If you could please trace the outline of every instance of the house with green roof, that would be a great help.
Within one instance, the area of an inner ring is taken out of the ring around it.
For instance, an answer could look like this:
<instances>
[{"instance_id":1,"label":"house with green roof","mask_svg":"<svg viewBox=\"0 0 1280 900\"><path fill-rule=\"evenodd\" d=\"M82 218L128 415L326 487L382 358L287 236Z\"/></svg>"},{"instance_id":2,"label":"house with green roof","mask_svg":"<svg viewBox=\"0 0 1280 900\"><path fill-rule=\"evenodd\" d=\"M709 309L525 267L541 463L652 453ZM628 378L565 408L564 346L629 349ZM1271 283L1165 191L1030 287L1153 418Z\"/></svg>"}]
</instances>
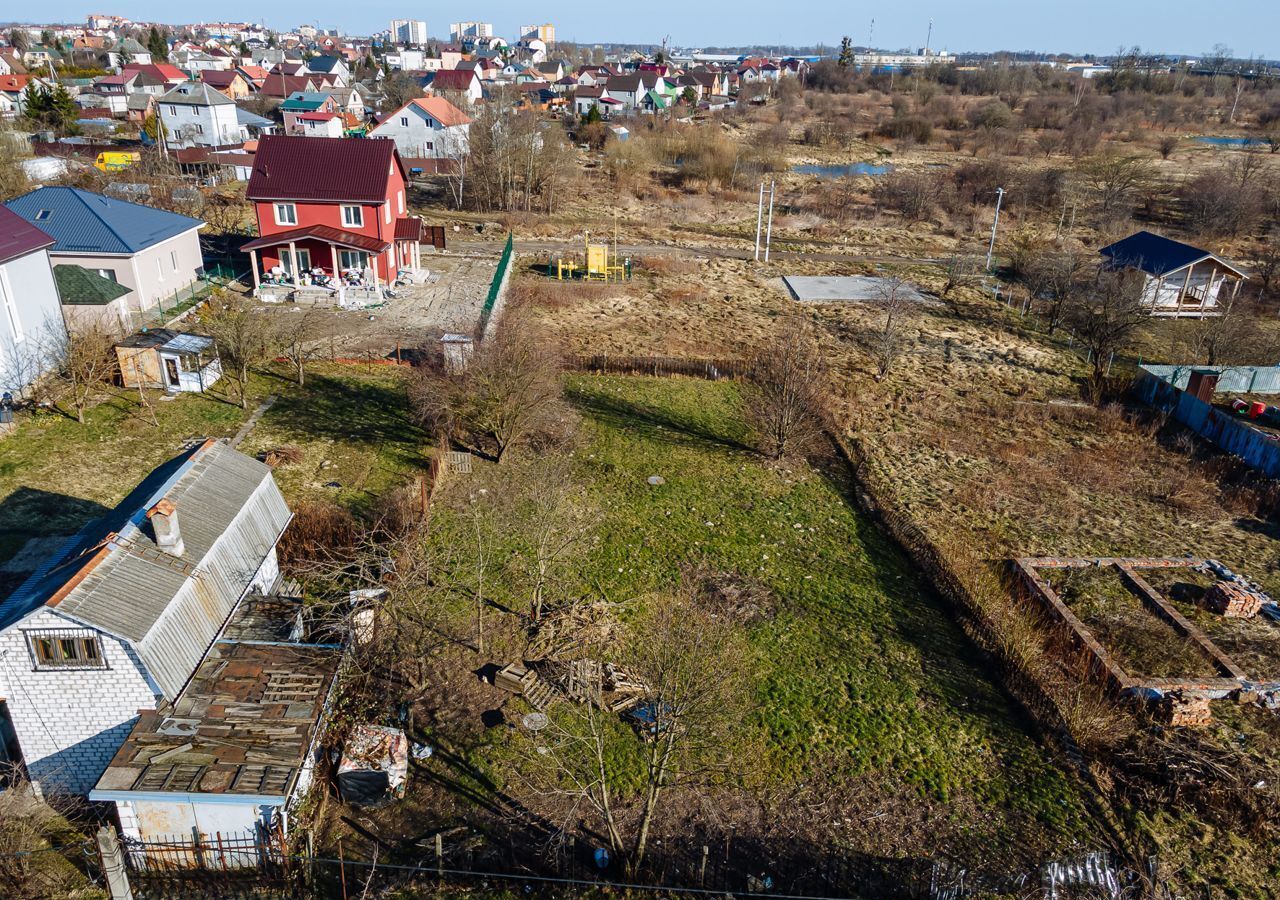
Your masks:
<instances>
[{"instance_id":1,"label":"house with green roof","mask_svg":"<svg viewBox=\"0 0 1280 900\"><path fill-rule=\"evenodd\" d=\"M340 112L339 104L329 92L295 91L281 104L280 109L283 116L284 134L305 134L305 121L300 118L308 114Z\"/></svg>"}]
</instances>

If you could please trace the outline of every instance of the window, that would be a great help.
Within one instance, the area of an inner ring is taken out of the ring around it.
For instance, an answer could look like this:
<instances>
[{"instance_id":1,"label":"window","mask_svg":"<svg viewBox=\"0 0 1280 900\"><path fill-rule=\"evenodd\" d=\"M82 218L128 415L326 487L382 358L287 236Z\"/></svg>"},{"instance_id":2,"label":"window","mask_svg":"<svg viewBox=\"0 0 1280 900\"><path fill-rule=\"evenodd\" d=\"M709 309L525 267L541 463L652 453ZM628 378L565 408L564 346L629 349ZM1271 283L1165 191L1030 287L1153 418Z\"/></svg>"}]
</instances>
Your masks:
<instances>
[{"instance_id":1,"label":"window","mask_svg":"<svg viewBox=\"0 0 1280 900\"><path fill-rule=\"evenodd\" d=\"M46 220L51 216L51 211L47 209L40 209L37 214L35 218L40 221Z\"/></svg>"},{"instance_id":2,"label":"window","mask_svg":"<svg viewBox=\"0 0 1280 900\"><path fill-rule=\"evenodd\" d=\"M177 116L177 110L176 106L171 105L169 108L170 116Z\"/></svg>"},{"instance_id":3,"label":"window","mask_svg":"<svg viewBox=\"0 0 1280 900\"><path fill-rule=\"evenodd\" d=\"M276 224L285 225L297 225L296 205L290 203L275 203L274 210Z\"/></svg>"},{"instance_id":4,"label":"window","mask_svg":"<svg viewBox=\"0 0 1280 900\"><path fill-rule=\"evenodd\" d=\"M170 252L171 266L173 271L177 273L178 267L178 254L176 250Z\"/></svg>"},{"instance_id":5,"label":"window","mask_svg":"<svg viewBox=\"0 0 1280 900\"><path fill-rule=\"evenodd\" d=\"M161 258L157 258L157 267L158 277L160 281L164 281L164 272Z\"/></svg>"},{"instance_id":6,"label":"window","mask_svg":"<svg viewBox=\"0 0 1280 900\"><path fill-rule=\"evenodd\" d=\"M35 670L62 669L104 669L108 667L102 649L99 636L91 629L54 629L26 632Z\"/></svg>"},{"instance_id":7,"label":"window","mask_svg":"<svg viewBox=\"0 0 1280 900\"><path fill-rule=\"evenodd\" d=\"M392 215L390 201L386 200L383 205L384 209L384 221L386 224L390 224Z\"/></svg>"},{"instance_id":8,"label":"window","mask_svg":"<svg viewBox=\"0 0 1280 900\"><path fill-rule=\"evenodd\" d=\"M363 227L363 223L362 208L358 206L351 206L345 205L341 207L342 213L342 222L344 226L353 227Z\"/></svg>"},{"instance_id":9,"label":"window","mask_svg":"<svg viewBox=\"0 0 1280 900\"><path fill-rule=\"evenodd\" d=\"M403 190L397 192L397 200L398 214L404 215L405 211L405 203Z\"/></svg>"},{"instance_id":10,"label":"window","mask_svg":"<svg viewBox=\"0 0 1280 900\"><path fill-rule=\"evenodd\" d=\"M408 117L400 117L400 125L403 127L408 127L409 123Z\"/></svg>"},{"instance_id":11,"label":"window","mask_svg":"<svg viewBox=\"0 0 1280 900\"><path fill-rule=\"evenodd\" d=\"M99 276L107 279L113 282L118 282L117 276L114 270L110 269L97 269L96 272Z\"/></svg>"},{"instance_id":12,"label":"window","mask_svg":"<svg viewBox=\"0 0 1280 900\"><path fill-rule=\"evenodd\" d=\"M203 134L203 126L198 123L193 126L196 134Z\"/></svg>"},{"instance_id":13,"label":"window","mask_svg":"<svg viewBox=\"0 0 1280 900\"><path fill-rule=\"evenodd\" d=\"M366 265L367 256L363 251L341 250L339 255L340 265L341 269L363 269Z\"/></svg>"}]
</instances>

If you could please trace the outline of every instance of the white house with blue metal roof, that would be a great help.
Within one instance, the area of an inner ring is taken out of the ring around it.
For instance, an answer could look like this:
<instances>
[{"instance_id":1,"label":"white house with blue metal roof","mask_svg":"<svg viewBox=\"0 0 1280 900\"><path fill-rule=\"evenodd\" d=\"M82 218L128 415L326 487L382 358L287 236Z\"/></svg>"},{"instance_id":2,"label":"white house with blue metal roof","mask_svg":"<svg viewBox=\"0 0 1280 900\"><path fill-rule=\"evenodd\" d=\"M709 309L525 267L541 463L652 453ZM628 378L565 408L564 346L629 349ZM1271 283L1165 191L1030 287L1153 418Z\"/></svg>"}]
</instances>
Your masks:
<instances>
[{"instance_id":1,"label":"white house with blue metal roof","mask_svg":"<svg viewBox=\"0 0 1280 900\"><path fill-rule=\"evenodd\" d=\"M136 723L141 710L164 709L180 695L239 605L251 592L269 593L280 580L275 546L292 516L267 465L210 439L192 447L152 472L120 505L70 538L0 605L0 760L20 765L41 789L86 794L95 784Z\"/></svg>"},{"instance_id":2,"label":"white house with blue metal roof","mask_svg":"<svg viewBox=\"0 0 1280 900\"><path fill-rule=\"evenodd\" d=\"M48 252L54 264L76 264L124 286L131 292L120 301L130 313L145 313L170 303L203 275L204 265L198 233L205 223L197 219L108 197L78 188L49 186L40 188L5 203L10 210L55 239Z\"/></svg>"}]
</instances>

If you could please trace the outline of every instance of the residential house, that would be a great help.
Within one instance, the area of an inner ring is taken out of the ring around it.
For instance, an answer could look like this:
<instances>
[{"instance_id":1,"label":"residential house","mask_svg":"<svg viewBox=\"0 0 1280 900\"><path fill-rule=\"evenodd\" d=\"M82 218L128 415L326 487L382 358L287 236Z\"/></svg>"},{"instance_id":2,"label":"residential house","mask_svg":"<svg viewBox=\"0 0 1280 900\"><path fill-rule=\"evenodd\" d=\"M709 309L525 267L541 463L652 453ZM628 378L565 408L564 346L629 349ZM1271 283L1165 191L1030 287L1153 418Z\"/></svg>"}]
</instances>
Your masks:
<instances>
[{"instance_id":1,"label":"residential house","mask_svg":"<svg viewBox=\"0 0 1280 900\"><path fill-rule=\"evenodd\" d=\"M108 68L118 68L125 62L135 63L144 65L153 63L152 55L149 50L132 37L127 37L105 52Z\"/></svg>"},{"instance_id":2,"label":"residential house","mask_svg":"<svg viewBox=\"0 0 1280 900\"><path fill-rule=\"evenodd\" d=\"M461 69L435 71L424 78L424 89L433 94L461 98L463 105L471 105L481 99L483 90L479 77L475 70Z\"/></svg>"},{"instance_id":3,"label":"residential house","mask_svg":"<svg viewBox=\"0 0 1280 900\"><path fill-rule=\"evenodd\" d=\"M26 91L33 82L39 87L49 87L48 82L35 76L22 74L0 76L0 117L7 118L14 118L24 114L26 107Z\"/></svg>"},{"instance_id":4,"label":"residential house","mask_svg":"<svg viewBox=\"0 0 1280 900\"><path fill-rule=\"evenodd\" d=\"M370 138L387 138L393 140L401 157L417 159L457 158L465 153L468 145L471 118L444 97L433 96L412 100L388 116L368 133Z\"/></svg>"},{"instance_id":5,"label":"residential house","mask_svg":"<svg viewBox=\"0 0 1280 900\"><path fill-rule=\"evenodd\" d=\"M572 99L574 114L579 117L588 115L592 109L600 107L602 115L609 110L602 103L605 91L603 86L591 85L587 86L579 86L572 91ZM617 101L611 101L611 105L617 105Z\"/></svg>"},{"instance_id":6,"label":"residential house","mask_svg":"<svg viewBox=\"0 0 1280 900\"><path fill-rule=\"evenodd\" d=\"M270 73L265 69L260 66L247 64L238 66L235 69L245 80L253 92L260 90Z\"/></svg>"},{"instance_id":7,"label":"residential house","mask_svg":"<svg viewBox=\"0 0 1280 900\"><path fill-rule=\"evenodd\" d=\"M366 116L367 106L365 99L365 88L357 85L349 87L338 87L327 89L341 111L364 118Z\"/></svg>"},{"instance_id":8,"label":"residential house","mask_svg":"<svg viewBox=\"0 0 1280 900\"><path fill-rule=\"evenodd\" d=\"M307 130L300 117L310 114L332 114L339 111L338 104L330 93L318 91L299 91L290 95L280 107L284 123L284 134L300 134Z\"/></svg>"},{"instance_id":9,"label":"residential house","mask_svg":"<svg viewBox=\"0 0 1280 900\"><path fill-rule=\"evenodd\" d=\"M93 788L138 721L139 712L175 703L198 670L238 605L251 591L268 592L280 581L275 546L292 516L266 465L211 439L194 445L149 474L118 506L84 528L49 555L0 607L0 710L17 759L40 789L86 794Z\"/></svg>"},{"instance_id":10,"label":"residential house","mask_svg":"<svg viewBox=\"0 0 1280 900\"><path fill-rule=\"evenodd\" d=\"M1156 317L1199 317L1218 314L1236 298L1246 275L1221 257L1211 252L1146 231L1140 231L1099 251L1106 261L1103 266L1112 270L1136 270L1144 275L1144 287L1141 302Z\"/></svg>"},{"instance_id":11,"label":"residential house","mask_svg":"<svg viewBox=\"0 0 1280 900\"><path fill-rule=\"evenodd\" d=\"M564 77L565 73L565 68L563 63L558 60L540 62L535 67L538 73L548 82L555 82Z\"/></svg>"},{"instance_id":12,"label":"residential house","mask_svg":"<svg viewBox=\"0 0 1280 900\"><path fill-rule=\"evenodd\" d=\"M394 280L400 271L420 268L418 240L422 220L407 216L406 195L407 174L394 141L351 138L310 138L287 135L271 135L260 140L246 194L255 204L259 236L241 248L250 254L255 290L261 291L263 276L282 277L297 287L305 275L318 269L335 287L349 284L379 291L382 283Z\"/></svg>"},{"instance_id":13,"label":"residential house","mask_svg":"<svg viewBox=\"0 0 1280 900\"><path fill-rule=\"evenodd\" d=\"M207 71L230 71L233 66L233 60L227 56L218 56L202 51L192 51L175 60L184 72L190 73L193 78L198 78L201 73Z\"/></svg>"},{"instance_id":14,"label":"residential house","mask_svg":"<svg viewBox=\"0 0 1280 900\"><path fill-rule=\"evenodd\" d=\"M344 121L341 114L335 111L318 111L298 114L295 120L303 135L310 137L341 138L344 133Z\"/></svg>"},{"instance_id":15,"label":"residential house","mask_svg":"<svg viewBox=\"0 0 1280 900\"><path fill-rule=\"evenodd\" d=\"M162 93L172 87L190 80L186 74L174 66L168 63L148 64L128 63L121 68L122 73L138 72L148 76L150 84L160 84L159 92Z\"/></svg>"},{"instance_id":16,"label":"residential house","mask_svg":"<svg viewBox=\"0 0 1280 900\"><path fill-rule=\"evenodd\" d=\"M348 86L352 79L352 74L344 59L338 57L325 55L314 57L306 63L307 71L312 74L331 77L333 86L342 87Z\"/></svg>"},{"instance_id":17,"label":"residential house","mask_svg":"<svg viewBox=\"0 0 1280 900\"><path fill-rule=\"evenodd\" d=\"M226 95L205 83L183 83L159 98L157 102L164 131L166 145L171 149L190 147L224 147L242 144L248 136L239 123L236 104Z\"/></svg>"},{"instance_id":18,"label":"residential house","mask_svg":"<svg viewBox=\"0 0 1280 900\"><path fill-rule=\"evenodd\" d=\"M148 312L195 282L204 271L198 231L205 224L196 219L70 187L45 186L7 202L5 206L50 235L57 241L48 251L55 264L77 264L128 287L127 308L132 312Z\"/></svg>"},{"instance_id":19,"label":"residential house","mask_svg":"<svg viewBox=\"0 0 1280 900\"><path fill-rule=\"evenodd\" d=\"M56 48L40 45L35 45L22 52L22 58L25 65L31 70L42 68L46 68L50 65L57 66L62 64L63 56Z\"/></svg>"},{"instance_id":20,"label":"residential house","mask_svg":"<svg viewBox=\"0 0 1280 900\"><path fill-rule=\"evenodd\" d=\"M124 115L128 108L128 97L133 91L134 83L139 79L139 72L130 72L114 75L110 75L99 78L93 83L92 93L98 95L101 99L101 105L105 106L111 110L113 114Z\"/></svg>"},{"instance_id":21,"label":"residential house","mask_svg":"<svg viewBox=\"0 0 1280 900\"><path fill-rule=\"evenodd\" d=\"M151 115L155 114L157 95L142 92L136 92L128 95L126 99L126 121L140 123L145 122Z\"/></svg>"},{"instance_id":22,"label":"residential house","mask_svg":"<svg viewBox=\"0 0 1280 900\"><path fill-rule=\"evenodd\" d=\"M647 81L643 74L638 73L627 75L616 75L609 78L604 86L605 96L613 99L628 109L635 109L639 107L641 99L652 87L651 81Z\"/></svg>"},{"instance_id":23,"label":"residential house","mask_svg":"<svg viewBox=\"0 0 1280 900\"><path fill-rule=\"evenodd\" d=\"M251 92L250 84L238 70L206 70L199 73L200 81L223 94L234 101L248 97Z\"/></svg>"},{"instance_id":24,"label":"residential house","mask_svg":"<svg viewBox=\"0 0 1280 900\"><path fill-rule=\"evenodd\" d=\"M19 51L10 47L2 47L0 51L0 75L23 74L28 74L28 70L22 59Z\"/></svg>"},{"instance_id":25,"label":"residential house","mask_svg":"<svg viewBox=\"0 0 1280 900\"><path fill-rule=\"evenodd\" d=\"M0 390L19 395L54 366L47 344L66 333L48 252L55 238L0 205Z\"/></svg>"},{"instance_id":26,"label":"residential house","mask_svg":"<svg viewBox=\"0 0 1280 900\"><path fill-rule=\"evenodd\" d=\"M309 76L292 76L277 74L272 74L265 77L258 91L268 97L284 101L294 94L301 92L314 92L318 89L316 82Z\"/></svg>"}]
</instances>

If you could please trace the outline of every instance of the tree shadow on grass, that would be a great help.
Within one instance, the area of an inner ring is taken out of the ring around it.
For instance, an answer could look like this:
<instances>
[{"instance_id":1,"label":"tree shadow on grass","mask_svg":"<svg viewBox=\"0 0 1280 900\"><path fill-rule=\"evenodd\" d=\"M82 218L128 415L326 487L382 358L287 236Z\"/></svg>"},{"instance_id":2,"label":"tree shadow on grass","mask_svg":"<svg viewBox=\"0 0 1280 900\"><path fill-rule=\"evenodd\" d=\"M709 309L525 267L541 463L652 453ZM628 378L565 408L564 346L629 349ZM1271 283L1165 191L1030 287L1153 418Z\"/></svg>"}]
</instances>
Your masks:
<instances>
[{"instance_id":1,"label":"tree shadow on grass","mask_svg":"<svg viewBox=\"0 0 1280 900\"><path fill-rule=\"evenodd\" d=\"M696 419L665 406L644 403L608 392L571 384L566 386L566 395L573 404L588 416L619 431L632 433L647 439L694 446L754 451L740 428L732 428L730 423L713 423Z\"/></svg>"},{"instance_id":2,"label":"tree shadow on grass","mask_svg":"<svg viewBox=\"0 0 1280 900\"><path fill-rule=\"evenodd\" d=\"M300 393L282 393L264 416L264 424L314 439L324 439L378 449L383 455L392 455L401 463L426 464L422 450L426 434L409 420L407 399L402 386L368 380L352 381L328 375L314 374L308 377L305 391Z\"/></svg>"}]
</instances>

